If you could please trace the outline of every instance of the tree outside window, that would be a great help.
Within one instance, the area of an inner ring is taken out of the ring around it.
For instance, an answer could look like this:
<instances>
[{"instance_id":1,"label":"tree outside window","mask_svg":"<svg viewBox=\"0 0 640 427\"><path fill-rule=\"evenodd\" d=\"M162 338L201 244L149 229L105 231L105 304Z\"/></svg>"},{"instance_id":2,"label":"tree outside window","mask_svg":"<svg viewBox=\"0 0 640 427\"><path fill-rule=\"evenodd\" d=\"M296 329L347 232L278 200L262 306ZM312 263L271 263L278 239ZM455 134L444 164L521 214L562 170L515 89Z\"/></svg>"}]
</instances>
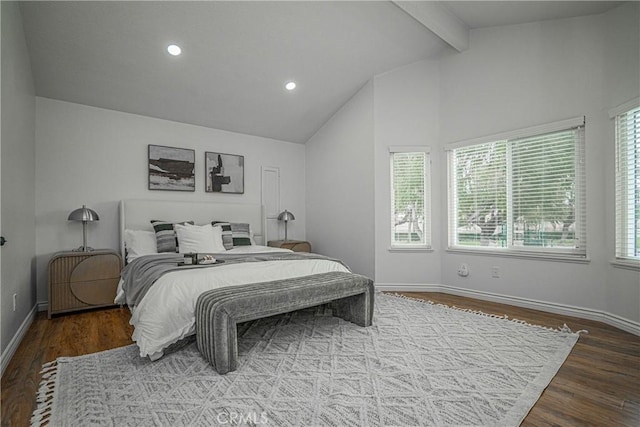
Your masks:
<instances>
[{"instance_id":1,"label":"tree outside window","mask_svg":"<svg viewBox=\"0 0 640 427\"><path fill-rule=\"evenodd\" d=\"M391 153L391 226L392 230L391 237L392 246L415 246L430 247L430 218L428 194L429 160L428 152L422 151L402 151Z\"/></svg>"}]
</instances>

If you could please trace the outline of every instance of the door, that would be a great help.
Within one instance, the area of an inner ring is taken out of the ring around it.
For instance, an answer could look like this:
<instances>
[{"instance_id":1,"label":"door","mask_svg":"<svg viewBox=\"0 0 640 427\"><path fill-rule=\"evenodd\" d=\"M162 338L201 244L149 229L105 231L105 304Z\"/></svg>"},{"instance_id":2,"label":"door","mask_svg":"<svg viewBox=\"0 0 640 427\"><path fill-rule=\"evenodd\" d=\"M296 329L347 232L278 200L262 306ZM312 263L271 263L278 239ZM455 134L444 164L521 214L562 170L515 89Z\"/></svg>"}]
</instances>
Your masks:
<instances>
[{"instance_id":1,"label":"door","mask_svg":"<svg viewBox=\"0 0 640 427\"><path fill-rule=\"evenodd\" d=\"M268 240L278 240L278 222L277 218L280 212L280 176L278 167L274 167L262 166L261 203L263 205L264 219L263 228L264 244L267 245Z\"/></svg>"}]
</instances>

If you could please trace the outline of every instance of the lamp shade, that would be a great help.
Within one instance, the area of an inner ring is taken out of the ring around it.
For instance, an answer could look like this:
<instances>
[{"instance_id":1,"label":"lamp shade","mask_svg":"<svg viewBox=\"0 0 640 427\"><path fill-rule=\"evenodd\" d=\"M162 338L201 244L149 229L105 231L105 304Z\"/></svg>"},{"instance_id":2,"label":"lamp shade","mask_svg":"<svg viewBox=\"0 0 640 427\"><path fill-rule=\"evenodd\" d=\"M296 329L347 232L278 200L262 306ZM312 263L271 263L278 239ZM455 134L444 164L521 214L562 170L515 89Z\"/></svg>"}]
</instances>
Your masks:
<instances>
[{"instance_id":1,"label":"lamp shade","mask_svg":"<svg viewBox=\"0 0 640 427\"><path fill-rule=\"evenodd\" d=\"M93 210L83 205L83 207L76 209L69 214L68 220L88 222L95 221L99 220L99 215Z\"/></svg>"},{"instance_id":2,"label":"lamp shade","mask_svg":"<svg viewBox=\"0 0 640 427\"><path fill-rule=\"evenodd\" d=\"M295 220L295 216L290 212L287 209L279 214L277 218L279 221L283 221L287 222L293 220Z\"/></svg>"}]
</instances>

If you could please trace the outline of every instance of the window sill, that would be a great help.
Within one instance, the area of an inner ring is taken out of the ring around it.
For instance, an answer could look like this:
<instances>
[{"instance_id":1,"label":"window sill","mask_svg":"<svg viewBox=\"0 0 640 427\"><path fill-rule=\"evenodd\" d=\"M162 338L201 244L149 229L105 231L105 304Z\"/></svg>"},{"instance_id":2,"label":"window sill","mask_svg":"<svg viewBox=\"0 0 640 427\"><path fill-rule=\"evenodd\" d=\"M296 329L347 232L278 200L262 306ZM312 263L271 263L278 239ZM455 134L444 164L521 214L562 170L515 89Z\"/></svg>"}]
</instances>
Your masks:
<instances>
[{"instance_id":1,"label":"window sill","mask_svg":"<svg viewBox=\"0 0 640 427\"><path fill-rule=\"evenodd\" d=\"M502 257L526 259L545 261L585 264L588 264L592 261L588 258L577 256L573 256L561 254L540 254L528 252L524 252L487 250L473 250L461 248L448 248L445 252L482 256Z\"/></svg>"},{"instance_id":2,"label":"window sill","mask_svg":"<svg viewBox=\"0 0 640 427\"><path fill-rule=\"evenodd\" d=\"M613 267L616 268L626 269L636 271L640 271L640 261L623 260L619 259L615 259L610 262Z\"/></svg>"},{"instance_id":3,"label":"window sill","mask_svg":"<svg viewBox=\"0 0 640 427\"><path fill-rule=\"evenodd\" d=\"M432 247L418 246L411 246L401 247L393 246L388 248L389 253L390 252L398 252L400 253L405 252L403 253L412 252L434 252L434 249Z\"/></svg>"}]
</instances>

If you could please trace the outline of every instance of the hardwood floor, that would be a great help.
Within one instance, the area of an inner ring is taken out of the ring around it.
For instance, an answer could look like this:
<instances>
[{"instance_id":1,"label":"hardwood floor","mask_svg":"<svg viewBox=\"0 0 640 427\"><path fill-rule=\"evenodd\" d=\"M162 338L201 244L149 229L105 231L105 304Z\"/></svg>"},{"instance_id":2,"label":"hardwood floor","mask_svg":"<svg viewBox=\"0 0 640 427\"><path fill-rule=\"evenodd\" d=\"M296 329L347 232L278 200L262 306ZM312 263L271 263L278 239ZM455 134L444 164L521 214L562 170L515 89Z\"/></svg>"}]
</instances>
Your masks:
<instances>
[{"instance_id":1,"label":"hardwood floor","mask_svg":"<svg viewBox=\"0 0 640 427\"><path fill-rule=\"evenodd\" d=\"M524 426L566 426L570 425L617 426L640 426L640 337L598 322L468 298L438 293L402 293L408 296L430 300L447 305L478 310L488 313L508 316L534 324L555 328L561 327L565 324L574 331L587 330L589 334L581 334L580 338L567 359L522 424Z\"/></svg>"},{"instance_id":2,"label":"hardwood floor","mask_svg":"<svg viewBox=\"0 0 640 427\"><path fill-rule=\"evenodd\" d=\"M31 415L35 407L35 396L39 386L41 365L62 356L75 356L97 352L132 344L131 335L133 329L128 323L131 316L127 308L111 308L57 316L48 321L46 312L40 312L29 329L15 354L6 369L1 381L1 398L2 426L22 427L29 426Z\"/></svg>"},{"instance_id":3,"label":"hardwood floor","mask_svg":"<svg viewBox=\"0 0 640 427\"><path fill-rule=\"evenodd\" d=\"M522 426L558 426L579 425L608 426L640 426L640 338L602 323L473 299L438 293L403 293L407 296L429 300L439 303L517 318L526 322L555 328L565 324L575 331L585 329L590 333L583 334L564 364L524 421ZM2 377L2 426L28 426L35 403L35 396L39 382L41 365L60 356L73 356L97 352L130 344L132 328L128 323L130 316L128 309L114 308L60 316L48 321L45 313L39 313Z\"/></svg>"}]
</instances>

